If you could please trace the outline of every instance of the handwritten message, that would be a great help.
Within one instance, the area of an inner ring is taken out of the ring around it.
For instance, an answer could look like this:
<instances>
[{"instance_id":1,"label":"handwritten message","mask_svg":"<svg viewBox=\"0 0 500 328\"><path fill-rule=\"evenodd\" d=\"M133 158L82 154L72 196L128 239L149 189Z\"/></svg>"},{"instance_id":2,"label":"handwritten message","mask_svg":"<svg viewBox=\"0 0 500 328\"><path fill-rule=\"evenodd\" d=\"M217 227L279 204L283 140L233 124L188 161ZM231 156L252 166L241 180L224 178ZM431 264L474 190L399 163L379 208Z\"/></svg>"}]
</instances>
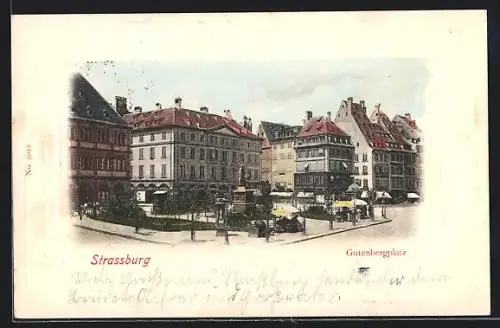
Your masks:
<instances>
[{"instance_id":1,"label":"handwritten message","mask_svg":"<svg viewBox=\"0 0 500 328\"><path fill-rule=\"evenodd\" d=\"M71 285L67 300L67 304L96 303L101 304L140 303L162 308L170 304L233 304L245 307L251 304L257 304L320 303L334 304L339 302L360 301L362 294L365 301L370 301L367 291L374 286L395 289L426 284L442 284L452 279L446 275L426 275L421 267L411 275L393 274L387 271L382 274L372 274L369 268L355 268L348 274L341 275L325 270L315 277L303 276L298 272L292 272L282 269L262 270L259 274L252 275L235 270L213 270L208 274L193 274L188 276L174 277L158 268L140 273L129 271L113 271L102 267L98 273L91 274L85 271L74 272L70 277Z\"/></svg>"}]
</instances>

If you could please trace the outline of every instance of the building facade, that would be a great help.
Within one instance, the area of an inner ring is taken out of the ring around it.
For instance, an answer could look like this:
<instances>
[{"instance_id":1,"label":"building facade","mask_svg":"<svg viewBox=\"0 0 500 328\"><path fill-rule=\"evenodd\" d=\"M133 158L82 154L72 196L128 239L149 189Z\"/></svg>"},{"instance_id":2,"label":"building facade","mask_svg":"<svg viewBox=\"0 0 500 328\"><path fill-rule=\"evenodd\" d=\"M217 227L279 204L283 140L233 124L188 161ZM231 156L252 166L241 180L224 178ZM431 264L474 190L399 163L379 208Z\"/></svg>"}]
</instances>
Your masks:
<instances>
[{"instance_id":1,"label":"building facade","mask_svg":"<svg viewBox=\"0 0 500 328\"><path fill-rule=\"evenodd\" d=\"M314 117L311 111L307 111L304 125L297 136L295 146L296 154L295 195L301 194L313 193L315 196L319 195L340 197L347 189L353 180L354 147L351 140L351 137L347 134L332 121L331 114L329 111L326 116Z\"/></svg>"},{"instance_id":2,"label":"building facade","mask_svg":"<svg viewBox=\"0 0 500 328\"><path fill-rule=\"evenodd\" d=\"M282 191L293 191L294 187L294 181L296 153L294 149L295 138L300 131L301 126L294 126L283 124L264 121L261 121L258 130L258 136L263 138L262 151L262 164L263 180L270 183L273 190Z\"/></svg>"},{"instance_id":3,"label":"building facade","mask_svg":"<svg viewBox=\"0 0 500 328\"><path fill-rule=\"evenodd\" d=\"M71 181L71 189L73 206L88 202L105 202L115 194L128 190L130 186L129 162L130 150L130 135L131 129L125 121L86 79L81 74L77 74L72 77L72 103L69 118L69 126Z\"/></svg>"},{"instance_id":4,"label":"building facade","mask_svg":"<svg viewBox=\"0 0 500 328\"><path fill-rule=\"evenodd\" d=\"M395 127L401 134L406 141L411 145L412 149L416 154L416 163L415 167L416 171L416 192L422 194L423 170L423 154L424 148L423 144L424 140L423 131L417 126L416 121L412 119L411 114L407 113L404 115L395 115L392 121Z\"/></svg>"},{"instance_id":5,"label":"building facade","mask_svg":"<svg viewBox=\"0 0 500 328\"><path fill-rule=\"evenodd\" d=\"M355 182L365 189L372 189L376 191L387 191L395 198L403 198L416 182L414 177L418 173L412 169L416 160L410 145L398 133L385 114L380 111L380 104L376 105L371 119L367 116L365 104L363 100L358 103L354 102L352 96L342 102L335 118L335 123L350 135L355 148L355 155L354 176Z\"/></svg>"},{"instance_id":6,"label":"building facade","mask_svg":"<svg viewBox=\"0 0 500 328\"><path fill-rule=\"evenodd\" d=\"M132 129L132 142L131 165L132 185L136 191L144 192L146 196L144 201L150 202L154 191L172 191L178 196L191 197L201 190L207 190L211 192L228 192L237 187L240 167L244 166L249 184L261 182L261 139L251 132L252 126L251 118L245 117L242 124L236 122L231 116L230 110L226 110L223 116L210 113L206 106L197 111L182 108L182 99L177 98L173 107L163 109L158 102L155 110L143 112L140 107L135 107L134 112L124 116Z\"/></svg>"}]
</instances>

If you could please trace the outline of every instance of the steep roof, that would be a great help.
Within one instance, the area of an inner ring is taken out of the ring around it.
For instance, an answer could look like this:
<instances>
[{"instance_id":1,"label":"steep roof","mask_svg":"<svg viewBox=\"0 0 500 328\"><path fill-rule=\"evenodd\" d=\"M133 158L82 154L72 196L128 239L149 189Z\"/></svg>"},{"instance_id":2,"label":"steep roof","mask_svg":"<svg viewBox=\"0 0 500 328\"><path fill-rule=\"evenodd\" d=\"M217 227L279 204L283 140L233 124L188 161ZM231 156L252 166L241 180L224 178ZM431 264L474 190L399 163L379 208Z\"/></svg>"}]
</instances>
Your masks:
<instances>
[{"instance_id":1,"label":"steep roof","mask_svg":"<svg viewBox=\"0 0 500 328\"><path fill-rule=\"evenodd\" d=\"M331 121L330 117L315 117L310 119L305 123L300 132L297 136L298 138L319 135L323 135L348 136L347 134Z\"/></svg>"},{"instance_id":2,"label":"steep roof","mask_svg":"<svg viewBox=\"0 0 500 328\"><path fill-rule=\"evenodd\" d=\"M88 80L80 74L74 74L71 79L72 104L70 110L70 117L75 118L94 120L123 126L127 126L127 123L101 95L91 84Z\"/></svg>"},{"instance_id":3,"label":"steep roof","mask_svg":"<svg viewBox=\"0 0 500 328\"><path fill-rule=\"evenodd\" d=\"M171 127L174 126L205 130L217 130L225 127L232 131L238 136L253 139L261 139L232 119L215 114L175 107L137 113L126 114L124 117L128 124L132 126L134 129Z\"/></svg>"},{"instance_id":4,"label":"steep roof","mask_svg":"<svg viewBox=\"0 0 500 328\"><path fill-rule=\"evenodd\" d=\"M379 149L402 148L403 144L395 140L389 132L384 129L384 127L377 123L372 122L367 116L365 109L361 107L360 103L352 103L351 111L352 115L366 140L367 140L372 148Z\"/></svg>"},{"instance_id":5,"label":"steep roof","mask_svg":"<svg viewBox=\"0 0 500 328\"><path fill-rule=\"evenodd\" d=\"M420 130L416 124L416 121L409 118L403 115L397 115L404 121L412 128L416 130Z\"/></svg>"},{"instance_id":6,"label":"steep roof","mask_svg":"<svg viewBox=\"0 0 500 328\"><path fill-rule=\"evenodd\" d=\"M375 110L373 113L372 117L377 118L375 119L380 119L380 123L383 124L391 135L398 145L403 145L403 148L406 148L407 150L411 149L411 145L406 141L404 137L394 124L388 117L385 113L379 110Z\"/></svg>"},{"instance_id":7,"label":"steep roof","mask_svg":"<svg viewBox=\"0 0 500 328\"><path fill-rule=\"evenodd\" d=\"M270 122L266 121L260 121L261 125L264 131L266 137L269 142L271 143L275 141L280 138L276 136L275 132L279 131L283 131L292 130L295 128L299 131L300 131L301 126L294 126L281 123ZM295 134L291 133L290 137L295 137Z\"/></svg>"}]
</instances>

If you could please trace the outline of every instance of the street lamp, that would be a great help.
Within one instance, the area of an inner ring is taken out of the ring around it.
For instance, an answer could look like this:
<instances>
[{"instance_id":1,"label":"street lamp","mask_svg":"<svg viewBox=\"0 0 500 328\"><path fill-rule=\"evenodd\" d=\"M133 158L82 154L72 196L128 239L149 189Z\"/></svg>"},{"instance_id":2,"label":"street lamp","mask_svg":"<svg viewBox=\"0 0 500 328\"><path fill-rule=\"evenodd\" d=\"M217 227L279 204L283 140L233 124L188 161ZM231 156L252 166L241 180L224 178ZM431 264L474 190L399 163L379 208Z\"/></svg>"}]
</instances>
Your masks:
<instances>
[{"instance_id":1,"label":"street lamp","mask_svg":"<svg viewBox=\"0 0 500 328\"><path fill-rule=\"evenodd\" d=\"M217 197L216 199L216 203L215 204L217 208L217 225L216 236L220 236L223 232L225 239L225 244L229 244L228 224L227 215L227 206L228 202L227 199L221 197ZM223 230L220 226L222 222L223 226Z\"/></svg>"}]
</instances>

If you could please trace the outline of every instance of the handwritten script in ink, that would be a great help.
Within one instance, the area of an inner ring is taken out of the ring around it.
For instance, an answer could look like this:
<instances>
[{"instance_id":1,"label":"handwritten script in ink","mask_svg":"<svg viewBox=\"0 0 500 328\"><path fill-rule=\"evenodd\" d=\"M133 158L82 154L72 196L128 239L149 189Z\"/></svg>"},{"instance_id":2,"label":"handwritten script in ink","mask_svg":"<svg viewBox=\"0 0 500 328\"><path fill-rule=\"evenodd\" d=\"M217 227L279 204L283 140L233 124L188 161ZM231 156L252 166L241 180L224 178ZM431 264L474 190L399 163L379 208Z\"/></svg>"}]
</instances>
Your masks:
<instances>
[{"instance_id":1,"label":"handwritten script in ink","mask_svg":"<svg viewBox=\"0 0 500 328\"><path fill-rule=\"evenodd\" d=\"M96 303L101 304L130 304L139 303L164 308L173 303L180 304L212 304L241 305L245 307L251 304L265 305L293 303L323 303L332 304L349 301L357 287L365 297L370 286L384 286L396 289L411 286L446 283L451 278L446 275L425 275L421 267L411 275L393 274L386 272L377 276L364 270L361 275L359 268L354 268L350 274L340 275L325 270L315 277L303 276L298 272L292 276L289 271L277 269L265 271L252 275L234 270L213 270L208 274L194 274L175 278L158 268L140 273L110 271L106 267L97 272L92 274L85 271L75 272L70 276L71 286L67 300L68 304Z\"/></svg>"},{"instance_id":2,"label":"handwritten script in ink","mask_svg":"<svg viewBox=\"0 0 500 328\"><path fill-rule=\"evenodd\" d=\"M25 156L28 162L28 163L25 169L25 176L27 176L31 175L32 169L31 165L32 157L31 145L27 144L29 145L26 145L26 154Z\"/></svg>"}]
</instances>

